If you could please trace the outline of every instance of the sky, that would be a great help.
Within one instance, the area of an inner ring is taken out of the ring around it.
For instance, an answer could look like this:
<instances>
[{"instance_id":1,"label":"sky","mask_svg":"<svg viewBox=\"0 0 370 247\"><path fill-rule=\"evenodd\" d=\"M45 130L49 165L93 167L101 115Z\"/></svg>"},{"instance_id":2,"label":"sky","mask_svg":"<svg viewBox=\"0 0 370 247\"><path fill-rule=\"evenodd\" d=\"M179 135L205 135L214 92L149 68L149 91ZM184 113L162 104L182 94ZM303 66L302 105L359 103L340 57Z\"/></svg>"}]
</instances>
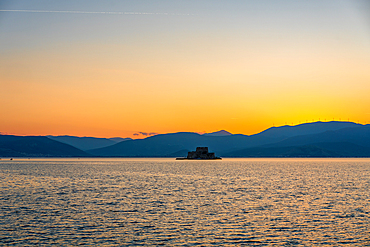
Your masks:
<instances>
[{"instance_id":1,"label":"sky","mask_svg":"<svg viewBox=\"0 0 370 247\"><path fill-rule=\"evenodd\" d=\"M273 126L292 125L316 121L351 121L365 124L370 122L370 2L365 0L238 0L134 0L63 0L0 0L0 132L4 134L25 135L65 135L107 137L129 137L140 138L157 133L190 132L213 132L223 129L232 133L255 134Z\"/></svg>"}]
</instances>

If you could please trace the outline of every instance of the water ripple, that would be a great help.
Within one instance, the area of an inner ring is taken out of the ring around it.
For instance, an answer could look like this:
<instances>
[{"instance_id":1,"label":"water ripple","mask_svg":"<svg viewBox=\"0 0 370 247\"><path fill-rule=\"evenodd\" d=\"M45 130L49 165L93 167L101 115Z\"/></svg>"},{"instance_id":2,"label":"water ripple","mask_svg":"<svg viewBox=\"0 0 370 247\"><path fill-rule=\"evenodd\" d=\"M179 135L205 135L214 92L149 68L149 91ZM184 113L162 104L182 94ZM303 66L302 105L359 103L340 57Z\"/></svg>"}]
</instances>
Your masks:
<instances>
[{"instance_id":1,"label":"water ripple","mask_svg":"<svg viewBox=\"0 0 370 247\"><path fill-rule=\"evenodd\" d=\"M0 161L0 245L17 245L21 246L38 245L95 245L118 246L126 245L139 246L157 245L174 246L212 245L269 246L273 245L294 246L338 246L345 245L370 246L370 159L226 159L222 161L176 161L169 159L151 159L51 160Z\"/></svg>"}]
</instances>

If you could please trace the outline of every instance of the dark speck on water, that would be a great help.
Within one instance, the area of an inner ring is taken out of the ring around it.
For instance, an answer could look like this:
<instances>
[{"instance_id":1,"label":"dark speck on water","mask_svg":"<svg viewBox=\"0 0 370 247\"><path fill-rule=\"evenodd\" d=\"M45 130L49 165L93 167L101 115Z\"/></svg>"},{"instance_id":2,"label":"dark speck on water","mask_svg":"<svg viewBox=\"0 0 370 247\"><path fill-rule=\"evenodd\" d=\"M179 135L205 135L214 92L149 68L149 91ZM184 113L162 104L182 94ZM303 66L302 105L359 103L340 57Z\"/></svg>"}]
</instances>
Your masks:
<instances>
[{"instance_id":1,"label":"dark speck on water","mask_svg":"<svg viewBox=\"0 0 370 247\"><path fill-rule=\"evenodd\" d=\"M246 246L370 246L370 159L225 159L221 161L175 161L171 159L32 159L0 160L0 246L73 246L77 245L142 246L164 245L169 246L211 246L215 245Z\"/></svg>"}]
</instances>

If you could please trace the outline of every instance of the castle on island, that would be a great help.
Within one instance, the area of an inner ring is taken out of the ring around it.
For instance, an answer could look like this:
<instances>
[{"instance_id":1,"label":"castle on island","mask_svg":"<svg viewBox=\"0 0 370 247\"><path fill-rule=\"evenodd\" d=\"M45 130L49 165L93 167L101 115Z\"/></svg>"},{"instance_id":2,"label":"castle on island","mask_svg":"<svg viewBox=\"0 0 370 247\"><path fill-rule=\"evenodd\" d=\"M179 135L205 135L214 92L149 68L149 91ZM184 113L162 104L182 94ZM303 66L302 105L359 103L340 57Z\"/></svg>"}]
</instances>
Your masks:
<instances>
[{"instance_id":1,"label":"castle on island","mask_svg":"<svg viewBox=\"0 0 370 247\"><path fill-rule=\"evenodd\" d=\"M195 151L188 152L188 153L187 157L181 158L176 158L176 160L193 159L221 159L220 157L216 157L215 154L216 153L209 153L208 151L208 147L197 147Z\"/></svg>"}]
</instances>

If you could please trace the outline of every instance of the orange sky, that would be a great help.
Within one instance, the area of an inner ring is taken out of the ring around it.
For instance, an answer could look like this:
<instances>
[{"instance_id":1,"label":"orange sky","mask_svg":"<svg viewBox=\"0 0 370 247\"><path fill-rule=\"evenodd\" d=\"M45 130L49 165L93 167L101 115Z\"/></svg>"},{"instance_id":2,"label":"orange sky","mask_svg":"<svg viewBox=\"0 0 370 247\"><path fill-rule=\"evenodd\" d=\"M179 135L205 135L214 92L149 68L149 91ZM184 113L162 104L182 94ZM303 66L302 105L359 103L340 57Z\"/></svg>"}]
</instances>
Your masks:
<instances>
[{"instance_id":1,"label":"orange sky","mask_svg":"<svg viewBox=\"0 0 370 247\"><path fill-rule=\"evenodd\" d=\"M344 9L342 5L326 2L319 14L315 8L321 4L313 0L312 12L306 8L307 3L284 8L287 1L280 1L280 5L272 7L250 3L238 7L234 5L226 6L224 11L204 8L193 3L185 8L189 16L95 15L82 15L73 14L0 12L0 48L0 106L1 113L0 132L21 135L68 135L106 137L121 136L137 137L133 133L144 132L166 133L183 131L200 132L212 132L224 129L233 133L254 134L274 125L296 124L308 121L348 120L363 123L370 123L370 50L369 27L364 24L358 5L352 6L352 12ZM182 12L184 6L162 6L162 12ZM138 6L115 6L115 10L128 8L145 9L148 5ZM243 11L252 11L253 7L262 13L246 17ZM25 8L20 0L17 6L8 5L6 9ZM76 6L65 4L64 9L75 10ZM341 23L346 16L347 23ZM43 6L32 6L39 9ZM105 6L94 6L101 9Z\"/></svg>"}]
</instances>

